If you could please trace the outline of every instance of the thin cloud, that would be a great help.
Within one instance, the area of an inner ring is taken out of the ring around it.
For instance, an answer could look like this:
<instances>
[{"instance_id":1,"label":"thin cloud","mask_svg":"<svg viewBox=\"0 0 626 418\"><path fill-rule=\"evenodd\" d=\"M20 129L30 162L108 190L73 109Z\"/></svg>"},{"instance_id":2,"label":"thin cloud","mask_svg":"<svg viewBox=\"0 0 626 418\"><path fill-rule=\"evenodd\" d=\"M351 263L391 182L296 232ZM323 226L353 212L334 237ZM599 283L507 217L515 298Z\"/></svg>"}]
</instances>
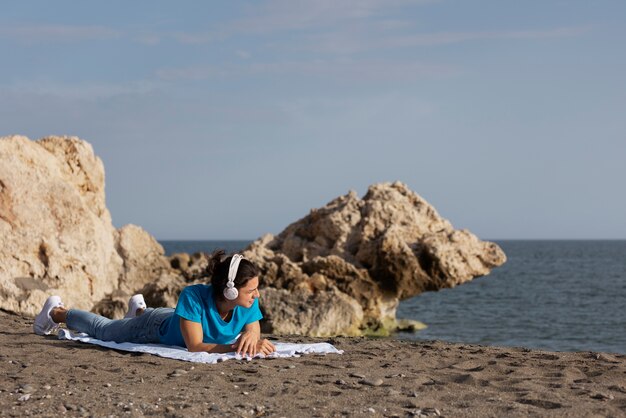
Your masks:
<instances>
[{"instance_id":1,"label":"thin cloud","mask_svg":"<svg viewBox=\"0 0 626 418\"><path fill-rule=\"evenodd\" d=\"M313 76L323 78L332 78L350 81L400 81L428 76L448 76L457 72L450 67L431 64L418 61L388 60L329 60L319 59L317 60L268 63L254 63L249 68L249 72L256 74L278 75L283 74L290 75Z\"/></svg>"},{"instance_id":2,"label":"thin cloud","mask_svg":"<svg viewBox=\"0 0 626 418\"><path fill-rule=\"evenodd\" d=\"M244 50L239 50L235 51L235 53L239 58L244 59L250 59L252 56L253 55L249 52Z\"/></svg>"},{"instance_id":3,"label":"thin cloud","mask_svg":"<svg viewBox=\"0 0 626 418\"><path fill-rule=\"evenodd\" d=\"M184 80L197 81L226 76L234 73L225 66L218 67L208 65L204 66L194 66L174 68L164 68L156 70L156 78L166 81L173 81Z\"/></svg>"},{"instance_id":4,"label":"thin cloud","mask_svg":"<svg viewBox=\"0 0 626 418\"><path fill-rule=\"evenodd\" d=\"M186 45L202 45L212 43L219 39L218 33L202 32L163 31L159 33L145 33L134 36L133 40L136 42L147 45L156 45L166 41L174 41Z\"/></svg>"},{"instance_id":5,"label":"thin cloud","mask_svg":"<svg viewBox=\"0 0 626 418\"><path fill-rule=\"evenodd\" d=\"M122 37L123 33L118 30L103 26L86 26L64 25L20 25L0 28L0 39L8 39L23 43L48 42L69 42L89 40L103 40L114 39Z\"/></svg>"},{"instance_id":6,"label":"thin cloud","mask_svg":"<svg viewBox=\"0 0 626 418\"><path fill-rule=\"evenodd\" d=\"M313 1L306 0L271 0L261 5L248 8L248 16L228 23L220 30L227 35L234 35L240 33L248 33L265 34L284 31L309 29L314 28L324 28L330 25L350 21L357 21L370 18L383 12L386 14L395 9L438 2L439 0L320 0Z\"/></svg>"},{"instance_id":7,"label":"thin cloud","mask_svg":"<svg viewBox=\"0 0 626 418\"><path fill-rule=\"evenodd\" d=\"M190 33L186 32L146 32L129 30L125 31L103 26L56 25L20 25L18 26L4 27L0 28L0 39L7 39L21 43L30 44L34 43L71 42L119 39L127 38L137 43L152 46L160 44L164 40L174 40L182 44L204 44L212 42L217 38L216 34L205 32Z\"/></svg>"},{"instance_id":8,"label":"thin cloud","mask_svg":"<svg viewBox=\"0 0 626 418\"><path fill-rule=\"evenodd\" d=\"M376 22L371 22L372 18L382 13L388 14L393 9L439 2L440 0L320 0L313 1L307 0L271 0L262 4L255 5L247 8L245 17L226 22L211 31L199 32L179 32L171 35L175 40L183 44L206 44L239 35L254 34L266 35L287 31L328 28L334 25L367 20L376 25ZM396 28L403 27L408 24L399 20L388 19L383 21L379 24L388 28Z\"/></svg>"},{"instance_id":9,"label":"thin cloud","mask_svg":"<svg viewBox=\"0 0 626 418\"><path fill-rule=\"evenodd\" d=\"M410 36L400 37L393 37L379 42L376 46L383 48L388 47L428 46L457 43L478 40L515 39L542 39L577 36L589 30L589 27L567 27L544 30L511 31L491 32L450 32L427 34L418 34Z\"/></svg>"},{"instance_id":10,"label":"thin cloud","mask_svg":"<svg viewBox=\"0 0 626 418\"><path fill-rule=\"evenodd\" d=\"M387 49L445 45L482 40L513 39L529 39L536 40L579 36L587 32L591 29L588 25L583 27L566 27L541 30L509 31L446 32L432 33L402 34L377 33L373 35L361 29L331 33L327 33L309 36L308 40L304 45L303 49L317 52L341 54L355 53L377 49Z\"/></svg>"},{"instance_id":11,"label":"thin cloud","mask_svg":"<svg viewBox=\"0 0 626 418\"><path fill-rule=\"evenodd\" d=\"M590 26L581 26L577 27L564 27L545 30L537 30L506 32L503 37L507 37L515 39L541 39L554 38L578 36L591 31L592 27Z\"/></svg>"},{"instance_id":12,"label":"thin cloud","mask_svg":"<svg viewBox=\"0 0 626 418\"><path fill-rule=\"evenodd\" d=\"M147 80L128 83L105 83L99 82L77 83L63 83L47 81L20 81L7 86L0 86L0 91L8 94L12 94L34 96L47 96L61 99L82 100L91 100L106 99L119 96L148 94L156 89L155 83Z\"/></svg>"},{"instance_id":13,"label":"thin cloud","mask_svg":"<svg viewBox=\"0 0 626 418\"><path fill-rule=\"evenodd\" d=\"M178 32L171 35L175 40L183 44L205 44L213 42L217 37L215 34L206 32L190 33Z\"/></svg>"},{"instance_id":14,"label":"thin cloud","mask_svg":"<svg viewBox=\"0 0 626 418\"><path fill-rule=\"evenodd\" d=\"M156 74L158 78L167 81L187 80L196 81L218 78L238 77L251 75L272 77L277 76L312 77L324 79L332 79L350 82L385 81L389 82L410 80L423 77L442 77L453 76L459 72L456 68L417 61L405 60L362 60L340 59L313 59L315 60L266 62L244 62L236 64L229 64L218 67L214 66L196 66L177 68L166 68L157 70Z\"/></svg>"},{"instance_id":15,"label":"thin cloud","mask_svg":"<svg viewBox=\"0 0 626 418\"><path fill-rule=\"evenodd\" d=\"M133 40L138 43L145 45L153 46L158 45L161 43L161 36L154 33L144 33L146 34L142 34L135 36Z\"/></svg>"}]
</instances>

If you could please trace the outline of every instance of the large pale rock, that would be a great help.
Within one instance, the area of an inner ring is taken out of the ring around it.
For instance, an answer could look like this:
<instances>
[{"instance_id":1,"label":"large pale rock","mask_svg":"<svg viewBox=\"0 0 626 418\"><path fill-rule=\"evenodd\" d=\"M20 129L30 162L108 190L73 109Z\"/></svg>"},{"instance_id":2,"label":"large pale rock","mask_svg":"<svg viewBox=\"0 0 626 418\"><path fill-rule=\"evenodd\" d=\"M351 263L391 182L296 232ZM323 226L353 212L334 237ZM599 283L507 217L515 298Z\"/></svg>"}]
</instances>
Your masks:
<instances>
[{"instance_id":1,"label":"large pale rock","mask_svg":"<svg viewBox=\"0 0 626 418\"><path fill-rule=\"evenodd\" d=\"M277 236L265 235L250 245L244 254L260 266L263 273L263 286L282 290L280 303L264 303L269 324L275 332L286 330L297 333L310 334L312 322L342 324L333 327L315 329L316 335L344 333L352 334L356 328L366 332L383 333L396 327L395 313L400 300L412 297L424 291L452 287L488 273L493 268L505 262L506 256L496 244L482 241L466 230L455 230L449 222L441 217L432 206L401 182L372 185L362 200L353 192L335 199L320 209L313 209L309 215L290 225ZM362 314L348 315L322 307L318 309L298 310L306 300L340 300L335 293L340 291L342 304L348 297L362 308ZM305 298L294 290L303 289L314 295ZM288 320L289 306L299 314ZM263 294L273 295L275 291L268 291Z\"/></svg>"},{"instance_id":2,"label":"large pale rock","mask_svg":"<svg viewBox=\"0 0 626 418\"><path fill-rule=\"evenodd\" d=\"M150 237L138 228L129 226L118 232L112 225L110 213L106 208L104 190L104 170L102 162L95 154L90 144L75 137L51 137L33 141L21 136L0 138L0 309L33 315L37 313L48 295L59 294L69 306L90 310L97 301L116 291L131 292L148 282L152 274L163 266L162 248Z\"/></svg>"},{"instance_id":3,"label":"large pale rock","mask_svg":"<svg viewBox=\"0 0 626 418\"><path fill-rule=\"evenodd\" d=\"M165 256L163 247L148 233L139 226L131 225L126 225L118 230L117 250L124 261L123 265L124 269L119 282L118 289L126 293L131 293L159 277L162 271L169 269L169 265L168 260Z\"/></svg>"}]
</instances>

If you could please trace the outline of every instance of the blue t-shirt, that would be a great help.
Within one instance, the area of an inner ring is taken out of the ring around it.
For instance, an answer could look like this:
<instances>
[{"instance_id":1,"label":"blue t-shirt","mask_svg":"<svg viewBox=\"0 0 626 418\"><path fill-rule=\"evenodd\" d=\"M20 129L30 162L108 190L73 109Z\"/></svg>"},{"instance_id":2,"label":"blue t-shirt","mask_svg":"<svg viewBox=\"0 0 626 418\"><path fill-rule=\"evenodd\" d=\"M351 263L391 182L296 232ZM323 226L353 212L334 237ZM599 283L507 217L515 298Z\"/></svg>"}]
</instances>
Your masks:
<instances>
[{"instance_id":1,"label":"blue t-shirt","mask_svg":"<svg viewBox=\"0 0 626 418\"><path fill-rule=\"evenodd\" d=\"M259 320L263 317L259 309L258 298L249 309L239 305L235 307L229 322L225 322L220 316L213 297L213 289L211 285L199 284L185 287L180 295L174 314L163 322L160 328L160 340L162 344L186 347L180 327L180 317L190 321L201 323L204 343L219 344L232 344L245 325Z\"/></svg>"}]
</instances>

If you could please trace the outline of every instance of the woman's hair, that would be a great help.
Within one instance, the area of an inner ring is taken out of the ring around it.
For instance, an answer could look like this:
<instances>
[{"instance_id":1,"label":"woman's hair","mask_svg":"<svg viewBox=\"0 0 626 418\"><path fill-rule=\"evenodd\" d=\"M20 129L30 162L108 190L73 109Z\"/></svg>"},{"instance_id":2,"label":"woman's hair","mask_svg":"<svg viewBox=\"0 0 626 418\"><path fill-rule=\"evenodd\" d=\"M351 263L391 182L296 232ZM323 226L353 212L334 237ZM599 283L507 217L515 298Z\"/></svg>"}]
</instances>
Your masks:
<instances>
[{"instance_id":1,"label":"woman's hair","mask_svg":"<svg viewBox=\"0 0 626 418\"><path fill-rule=\"evenodd\" d=\"M223 292L228 281L228 273L232 256L225 257L225 250L215 250L209 257L209 261L205 273L210 278L214 291L214 298L224 299ZM234 282L236 288L241 288L251 279L258 276L260 272L256 265L246 259L241 259Z\"/></svg>"}]
</instances>

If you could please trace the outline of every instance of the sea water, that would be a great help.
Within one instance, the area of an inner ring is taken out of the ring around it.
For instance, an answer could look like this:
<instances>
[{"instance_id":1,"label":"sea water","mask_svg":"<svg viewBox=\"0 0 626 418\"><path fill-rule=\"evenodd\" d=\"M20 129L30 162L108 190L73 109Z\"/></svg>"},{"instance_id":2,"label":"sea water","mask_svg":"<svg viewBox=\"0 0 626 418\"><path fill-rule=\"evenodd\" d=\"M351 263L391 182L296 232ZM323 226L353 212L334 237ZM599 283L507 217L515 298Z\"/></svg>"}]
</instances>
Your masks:
<instances>
[{"instance_id":1,"label":"sea water","mask_svg":"<svg viewBox=\"0 0 626 418\"><path fill-rule=\"evenodd\" d=\"M394 336L399 339L430 339L490 345L519 346L556 351L600 351L626 354L626 241L532 241L496 240L507 255L508 261L489 275L451 289L425 293L401 302L397 314L398 318L418 319L429 327L417 333L399 333ZM251 241L161 241L168 255L177 252L209 252L222 247L228 252L234 252L246 247Z\"/></svg>"}]
</instances>

